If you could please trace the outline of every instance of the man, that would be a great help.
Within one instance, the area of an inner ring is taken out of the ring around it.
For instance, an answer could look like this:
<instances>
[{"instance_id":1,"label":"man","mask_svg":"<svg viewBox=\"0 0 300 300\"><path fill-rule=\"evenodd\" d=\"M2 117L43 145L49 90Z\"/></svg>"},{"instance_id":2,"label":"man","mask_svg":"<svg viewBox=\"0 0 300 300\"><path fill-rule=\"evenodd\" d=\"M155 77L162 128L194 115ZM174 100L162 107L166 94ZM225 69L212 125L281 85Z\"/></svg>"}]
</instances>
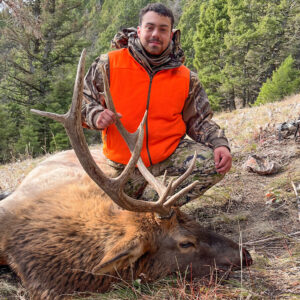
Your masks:
<instances>
[{"instance_id":1,"label":"man","mask_svg":"<svg viewBox=\"0 0 300 300\"><path fill-rule=\"evenodd\" d=\"M187 185L194 180L200 180L199 185L182 200L183 204L199 196L214 184L218 182L231 167L231 157L227 140L219 126L211 120L212 112L206 94L199 81L196 74L192 72L183 65L184 55L179 43L180 34L179 30L173 30L174 18L171 10L159 3L153 3L148 5L140 11L140 18L137 30L133 28L125 29L116 35L113 41L113 46L119 50L100 56L92 65L85 78L84 101L82 112L83 118L83 126L94 129L102 130L103 146L103 152L108 159L108 163L114 167L120 172L129 159L130 153L114 124L117 118L121 117L122 123L128 131L135 132L147 108L148 115L145 127L145 138L141 156L145 164L155 176L162 175L166 169L169 176L179 176L184 172L196 149L198 151L196 166L191 176L183 185ZM152 198L153 196L144 192L146 182L136 170L126 188L126 192L136 197ZM103 82L99 65L104 64L108 74L112 96L118 115L107 109L102 95L103 89ZM187 133L191 139L183 138Z\"/></svg>"}]
</instances>

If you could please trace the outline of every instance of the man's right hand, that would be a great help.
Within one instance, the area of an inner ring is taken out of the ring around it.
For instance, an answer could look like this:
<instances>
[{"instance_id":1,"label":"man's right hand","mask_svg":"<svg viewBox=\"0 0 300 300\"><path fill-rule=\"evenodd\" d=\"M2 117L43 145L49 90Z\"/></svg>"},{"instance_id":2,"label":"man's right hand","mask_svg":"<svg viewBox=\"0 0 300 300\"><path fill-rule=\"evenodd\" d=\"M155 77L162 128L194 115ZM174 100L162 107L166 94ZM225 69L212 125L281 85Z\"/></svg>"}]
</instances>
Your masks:
<instances>
[{"instance_id":1,"label":"man's right hand","mask_svg":"<svg viewBox=\"0 0 300 300\"><path fill-rule=\"evenodd\" d=\"M112 110L107 109L103 109L105 110L100 113L96 122L96 127L99 129L104 129L111 125L115 123L117 119L117 117L121 118L123 116L119 113L116 114L111 111Z\"/></svg>"}]
</instances>

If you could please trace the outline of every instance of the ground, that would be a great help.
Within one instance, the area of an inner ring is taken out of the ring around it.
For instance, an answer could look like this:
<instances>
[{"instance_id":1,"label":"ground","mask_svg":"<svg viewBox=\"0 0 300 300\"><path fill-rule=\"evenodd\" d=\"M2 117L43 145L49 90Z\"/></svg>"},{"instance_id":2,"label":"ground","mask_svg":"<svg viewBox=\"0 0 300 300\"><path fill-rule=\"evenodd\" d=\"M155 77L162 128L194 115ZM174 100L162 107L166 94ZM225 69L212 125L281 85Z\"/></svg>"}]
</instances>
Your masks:
<instances>
[{"instance_id":1,"label":"ground","mask_svg":"<svg viewBox=\"0 0 300 300\"><path fill-rule=\"evenodd\" d=\"M142 285L136 281L132 285L104 295L94 295L88 299L300 299L300 273L299 212L295 193L291 183L300 184L300 142L296 143L292 136L278 140L276 128L277 124L287 121L297 120L300 115L300 94L275 104L270 104L260 107L241 109L231 112L216 114L215 119L226 131L231 143L233 158L233 167L224 180L210 190L201 198L187 205L184 209L189 213L194 215L200 223L243 244L250 252L254 261L254 266L232 273L227 280L218 279L205 284L180 277L168 278L150 285ZM6 165L0 166L0 186L2 190L14 189L29 171L43 158L33 160L28 159ZM27 299L28 296L15 275L6 268L0 268L0 299ZM254 154L266 158L273 162L277 162L281 168L278 173L271 175L260 175L246 171L245 164L249 157Z\"/></svg>"}]
</instances>

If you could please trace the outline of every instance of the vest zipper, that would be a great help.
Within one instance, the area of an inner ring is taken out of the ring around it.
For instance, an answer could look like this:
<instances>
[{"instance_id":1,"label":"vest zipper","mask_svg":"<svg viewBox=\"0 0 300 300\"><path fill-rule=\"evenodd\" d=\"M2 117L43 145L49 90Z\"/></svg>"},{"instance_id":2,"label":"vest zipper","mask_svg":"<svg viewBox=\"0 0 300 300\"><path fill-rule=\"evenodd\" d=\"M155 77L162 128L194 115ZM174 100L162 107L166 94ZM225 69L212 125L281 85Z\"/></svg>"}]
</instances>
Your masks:
<instances>
[{"instance_id":1,"label":"vest zipper","mask_svg":"<svg viewBox=\"0 0 300 300\"><path fill-rule=\"evenodd\" d=\"M149 115L148 114L146 121L145 128L146 126L146 147L149 160L151 166L152 165L153 165L150 154L149 148L148 131L148 119ZM153 77L155 75L150 75L148 72L150 79L149 87L148 91L147 102L146 108L147 110L149 109L150 99L151 90ZM148 112L149 114L149 111Z\"/></svg>"}]
</instances>

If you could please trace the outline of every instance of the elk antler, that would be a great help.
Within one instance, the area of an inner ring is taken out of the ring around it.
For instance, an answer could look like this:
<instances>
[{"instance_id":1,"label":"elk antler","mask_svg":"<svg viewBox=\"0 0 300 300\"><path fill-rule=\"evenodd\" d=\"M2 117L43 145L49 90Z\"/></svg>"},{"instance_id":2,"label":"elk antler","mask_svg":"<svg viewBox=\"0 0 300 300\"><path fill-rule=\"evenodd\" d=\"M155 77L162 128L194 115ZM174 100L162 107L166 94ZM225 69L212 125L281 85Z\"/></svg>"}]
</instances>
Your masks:
<instances>
[{"instance_id":1,"label":"elk antler","mask_svg":"<svg viewBox=\"0 0 300 300\"><path fill-rule=\"evenodd\" d=\"M144 132L143 128L147 115L147 110L142 121L135 133L129 133L124 127L118 118L116 124L116 126L125 140L132 154L131 158L121 174L115 178L108 178L96 164L90 152L84 136L81 121L81 107L83 95L84 76L85 50L83 50L78 65L71 107L67 113L63 115L31 109L32 112L55 120L63 124L65 128L75 152L83 168L96 183L101 188L110 196L113 201L121 207L127 210L139 212L154 212L162 216L169 215L171 207L177 199L185 194L194 187L198 183L196 181L169 198L167 197L173 193L180 183L187 178L192 171L196 158L196 152L188 170L174 182L172 180L166 187L156 179L147 169L140 158L140 153L142 148ZM136 164L145 178L157 192L160 197L156 202L137 200L125 194L123 190L126 183ZM104 67L102 65L102 73L105 85L105 95L107 107L114 112L115 111Z\"/></svg>"}]
</instances>

